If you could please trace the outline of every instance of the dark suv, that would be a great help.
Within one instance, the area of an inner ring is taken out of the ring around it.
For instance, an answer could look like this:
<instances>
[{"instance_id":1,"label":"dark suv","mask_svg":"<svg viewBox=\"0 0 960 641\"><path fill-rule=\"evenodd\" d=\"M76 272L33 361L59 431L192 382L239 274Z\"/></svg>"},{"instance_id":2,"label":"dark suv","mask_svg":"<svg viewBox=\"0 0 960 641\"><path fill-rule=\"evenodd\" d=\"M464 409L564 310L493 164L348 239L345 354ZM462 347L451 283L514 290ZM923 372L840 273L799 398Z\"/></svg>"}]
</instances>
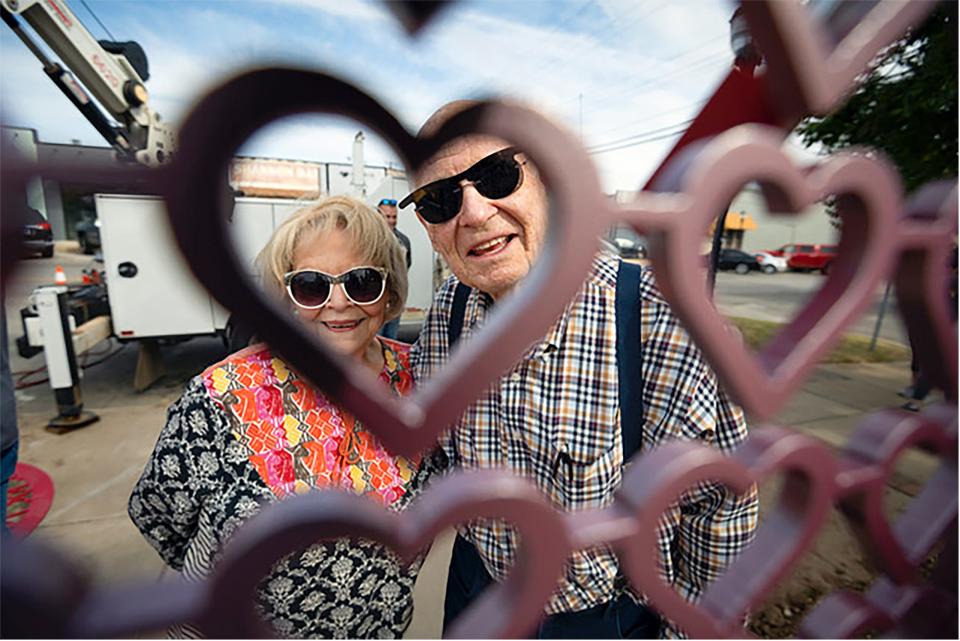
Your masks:
<instances>
[{"instance_id":1,"label":"dark suv","mask_svg":"<svg viewBox=\"0 0 960 641\"><path fill-rule=\"evenodd\" d=\"M76 226L77 239L84 254L94 254L96 250L101 248L100 230L99 219L83 218Z\"/></svg>"},{"instance_id":2,"label":"dark suv","mask_svg":"<svg viewBox=\"0 0 960 641\"><path fill-rule=\"evenodd\" d=\"M25 256L39 254L46 258L52 257L54 252L54 244L50 225L40 212L30 207L26 207L25 220L22 231L22 243L21 254Z\"/></svg>"},{"instance_id":3,"label":"dark suv","mask_svg":"<svg viewBox=\"0 0 960 641\"><path fill-rule=\"evenodd\" d=\"M761 265L755 256L739 250L727 248L728 249L721 249L718 257L717 270L732 270L739 274L745 274L751 271L757 271L761 270Z\"/></svg>"}]
</instances>

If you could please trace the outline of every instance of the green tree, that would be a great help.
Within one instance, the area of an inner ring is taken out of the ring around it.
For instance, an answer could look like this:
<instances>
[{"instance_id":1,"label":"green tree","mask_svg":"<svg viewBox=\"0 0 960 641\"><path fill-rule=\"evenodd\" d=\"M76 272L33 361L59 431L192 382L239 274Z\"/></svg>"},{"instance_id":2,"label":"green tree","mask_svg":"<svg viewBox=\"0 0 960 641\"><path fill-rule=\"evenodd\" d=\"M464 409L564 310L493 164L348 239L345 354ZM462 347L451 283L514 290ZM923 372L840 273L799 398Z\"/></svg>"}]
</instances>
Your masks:
<instances>
[{"instance_id":1,"label":"green tree","mask_svg":"<svg viewBox=\"0 0 960 641\"><path fill-rule=\"evenodd\" d=\"M899 170L908 193L929 181L958 175L958 106L957 3L947 2L941 4L925 22L884 52L879 63L845 104L826 118L808 118L797 127L797 132L806 145L818 143L830 152L854 145L878 148L890 157Z\"/></svg>"}]
</instances>

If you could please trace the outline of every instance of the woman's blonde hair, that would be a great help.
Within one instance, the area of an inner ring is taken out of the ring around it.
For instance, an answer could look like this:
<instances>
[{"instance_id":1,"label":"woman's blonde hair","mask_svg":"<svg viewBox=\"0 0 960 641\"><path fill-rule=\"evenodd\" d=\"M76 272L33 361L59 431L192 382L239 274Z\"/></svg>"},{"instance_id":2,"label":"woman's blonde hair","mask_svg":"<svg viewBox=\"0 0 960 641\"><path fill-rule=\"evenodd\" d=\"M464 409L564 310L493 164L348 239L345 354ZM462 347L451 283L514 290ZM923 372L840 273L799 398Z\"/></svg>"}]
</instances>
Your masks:
<instances>
[{"instance_id":1,"label":"woman's blonde hair","mask_svg":"<svg viewBox=\"0 0 960 641\"><path fill-rule=\"evenodd\" d=\"M386 289L387 301L385 320L391 320L400 316L404 309L407 291L407 274L404 250L382 216L361 201L346 196L335 196L297 210L278 227L256 258L266 288L285 297L284 275L293 269L294 254L300 242L316 233L325 233L335 230L343 231L353 244L362 264L384 268L387 272Z\"/></svg>"}]
</instances>

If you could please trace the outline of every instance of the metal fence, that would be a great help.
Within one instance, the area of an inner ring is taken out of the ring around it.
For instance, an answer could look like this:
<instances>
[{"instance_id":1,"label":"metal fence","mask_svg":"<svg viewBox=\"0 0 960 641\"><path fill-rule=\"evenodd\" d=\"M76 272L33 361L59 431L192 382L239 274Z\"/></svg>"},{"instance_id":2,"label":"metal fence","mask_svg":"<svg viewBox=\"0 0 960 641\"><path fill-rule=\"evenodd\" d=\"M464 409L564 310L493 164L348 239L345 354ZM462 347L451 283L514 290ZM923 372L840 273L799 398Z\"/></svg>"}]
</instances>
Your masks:
<instances>
[{"instance_id":1,"label":"metal fence","mask_svg":"<svg viewBox=\"0 0 960 641\"><path fill-rule=\"evenodd\" d=\"M690 144L658 172L654 183L631 203L621 206L604 199L592 163L574 135L525 108L498 101L485 102L457 116L428 140L415 139L376 101L348 82L310 70L258 69L234 78L202 99L182 129L178 154L165 167L95 172L100 183L134 184L165 197L178 243L197 277L221 303L249 323L318 387L334 397L396 453L410 454L424 449L550 326L589 270L597 236L613 223L629 224L649 239L650 256L660 288L729 391L757 424L748 441L729 457L694 443L672 442L634 461L612 506L568 515L554 510L530 484L505 472L459 473L435 483L403 514L388 513L357 497L326 491L285 500L266 509L234 535L213 575L202 583L142 583L105 589L94 585L55 551L27 542L3 544L2 602L4 634L83 637L126 636L183 621L194 621L211 637L266 635L252 608L254 589L274 561L325 536L360 535L382 541L408 558L444 528L482 515L511 521L526 542L515 570L456 621L453 636L522 636L537 621L571 550L604 543L615 549L630 580L653 607L694 637L740 637L742 616L797 564L835 506L843 514L881 576L864 594L840 591L825 598L804 620L800 631L808 636L845 637L869 631L903 635L956 634L957 578L957 334L945 298L948 255L957 232L957 182L934 183L905 198L896 171L877 153L837 153L811 169L795 167L780 145L800 117L829 112L844 100L877 52L923 19L932 7L930 2L830 3L826 19L797 2L745 2L743 12L768 62L764 71L745 80L730 122L748 122ZM395 146L410 167L417 167L445 142L470 131L512 140L535 160L556 205L547 247L519 294L503 305L479 337L455 353L444 375L401 403L366 385L364 376L307 337L260 294L249 290L226 234L228 161L247 136L278 117L305 112L339 113L366 124ZM820 291L762 351L755 355L734 339L704 292L699 247L713 217L746 181L758 181L771 206L794 213L829 195L836 195L843 226L839 257ZM766 424L786 403L886 280L892 279L911 340L923 367L948 398L919 415L886 410L869 417L839 451L782 426ZM702 480L717 480L736 490L776 475L785 479L778 501L765 510L764 523L751 546L691 605L662 581L656 567L656 526L661 513L685 489ZM883 489L899 456L908 448L922 448L939 457L942 465L896 521L887 520L882 507ZM81 178L84 170L11 166L3 166L2 278L5 283L14 269L19 229L11 200L32 175ZM397 13L426 21L428 4L397 4ZM932 572L921 574L920 565L937 548L940 560Z\"/></svg>"}]
</instances>

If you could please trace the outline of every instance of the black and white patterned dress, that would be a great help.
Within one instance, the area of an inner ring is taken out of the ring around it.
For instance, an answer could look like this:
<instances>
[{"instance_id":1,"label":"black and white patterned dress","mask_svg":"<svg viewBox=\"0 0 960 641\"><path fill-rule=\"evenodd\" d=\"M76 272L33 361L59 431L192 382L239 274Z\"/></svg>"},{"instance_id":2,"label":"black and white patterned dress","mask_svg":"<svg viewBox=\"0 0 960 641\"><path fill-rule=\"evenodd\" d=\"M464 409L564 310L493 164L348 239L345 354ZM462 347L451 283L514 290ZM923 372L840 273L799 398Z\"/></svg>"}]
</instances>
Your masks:
<instances>
[{"instance_id":1,"label":"black and white patterned dress","mask_svg":"<svg viewBox=\"0 0 960 641\"><path fill-rule=\"evenodd\" d=\"M231 533L268 503L279 500L250 460L248 448L232 432L231 418L212 398L201 376L190 381L182 397L169 408L168 419L149 461L129 500L128 512L134 523L167 564L191 581L208 576ZM342 539L318 544L280 560L259 586L256 608L261 618L270 622L279 636L302 638L399 638L410 623L413 608L412 591L423 556L407 567L401 566L393 553L372 542ZM423 463L403 496L389 507L402 510L429 473L429 463ZM198 631L187 624L170 630L176 636L198 636Z\"/></svg>"}]
</instances>

